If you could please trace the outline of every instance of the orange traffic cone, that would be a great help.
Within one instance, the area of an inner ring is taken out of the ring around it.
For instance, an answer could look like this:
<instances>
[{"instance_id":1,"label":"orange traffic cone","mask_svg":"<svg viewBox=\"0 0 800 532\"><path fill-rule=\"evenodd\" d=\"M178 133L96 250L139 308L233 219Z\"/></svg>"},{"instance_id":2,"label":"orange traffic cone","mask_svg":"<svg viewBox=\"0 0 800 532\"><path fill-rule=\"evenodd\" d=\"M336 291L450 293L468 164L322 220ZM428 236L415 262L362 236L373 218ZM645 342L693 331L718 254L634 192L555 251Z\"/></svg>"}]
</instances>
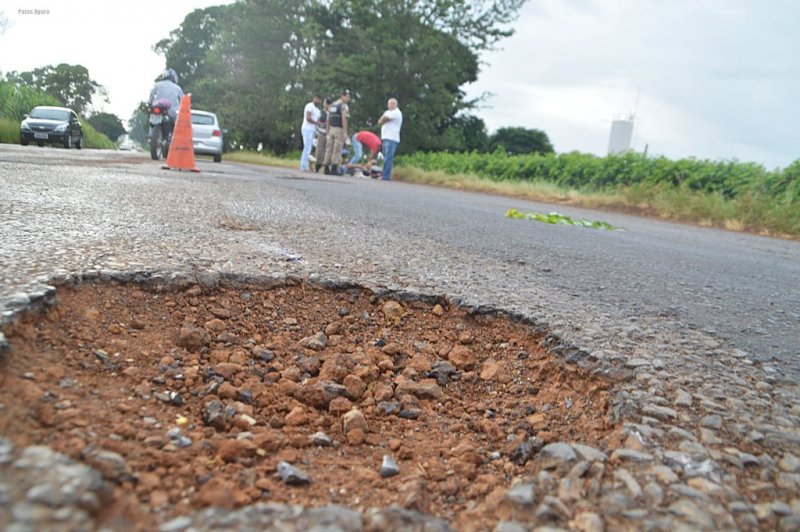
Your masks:
<instances>
[{"instance_id":1,"label":"orange traffic cone","mask_svg":"<svg viewBox=\"0 0 800 532\"><path fill-rule=\"evenodd\" d=\"M190 95L184 95L180 102L180 106L170 145L166 165L161 168L168 169L190 170L194 172L200 172L195 164L191 117L191 110Z\"/></svg>"}]
</instances>

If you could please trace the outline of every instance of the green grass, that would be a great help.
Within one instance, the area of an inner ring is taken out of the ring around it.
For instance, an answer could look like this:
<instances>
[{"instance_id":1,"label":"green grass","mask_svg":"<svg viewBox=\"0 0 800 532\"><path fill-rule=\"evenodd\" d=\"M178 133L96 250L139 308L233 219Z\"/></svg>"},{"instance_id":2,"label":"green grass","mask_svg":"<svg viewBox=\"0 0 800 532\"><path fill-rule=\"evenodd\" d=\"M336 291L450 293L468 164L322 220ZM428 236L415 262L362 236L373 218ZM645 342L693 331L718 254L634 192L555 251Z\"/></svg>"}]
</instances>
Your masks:
<instances>
[{"instance_id":1,"label":"green grass","mask_svg":"<svg viewBox=\"0 0 800 532\"><path fill-rule=\"evenodd\" d=\"M0 117L0 143L4 143L19 144L19 121L15 121L5 118Z\"/></svg>"},{"instance_id":2,"label":"green grass","mask_svg":"<svg viewBox=\"0 0 800 532\"><path fill-rule=\"evenodd\" d=\"M299 169L299 157L297 160L275 156L276 155L261 152L245 151L237 151L224 154L222 158L226 161L260 165Z\"/></svg>"},{"instance_id":3,"label":"green grass","mask_svg":"<svg viewBox=\"0 0 800 532\"><path fill-rule=\"evenodd\" d=\"M553 212L545 214L527 211L520 211L515 208L511 208L505 214L506 217L510 218L536 221L553 225L569 225L596 229L613 230L617 230L621 229L610 224L604 221L595 221L583 219L574 219L568 216Z\"/></svg>"},{"instance_id":4,"label":"green grass","mask_svg":"<svg viewBox=\"0 0 800 532\"><path fill-rule=\"evenodd\" d=\"M800 207L791 195L775 197L751 192L744 192L732 199L721 192L707 192L696 190L685 184L677 187L664 184L643 183L595 192L577 189L546 182L506 179L500 181L465 173L448 173L441 171L427 171L411 166L395 167L394 176L397 180L456 189L502 195L522 199L634 214L700 225L795 239L800 238Z\"/></svg>"},{"instance_id":5,"label":"green grass","mask_svg":"<svg viewBox=\"0 0 800 532\"><path fill-rule=\"evenodd\" d=\"M109 139L104 134L97 132L86 120L80 120L84 136L84 140L83 144L84 148L93 149L116 149L116 144Z\"/></svg>"},{"instance_id":6,"label":"green grass","mask_svg":"<svg viewBox=\"0 0 800 532\"><path fill-rule=\"evenodd\" d=\"M4 118L16 122L18 126L24 115L28 114L34 107L42 105L53 106L61 106L62 104L55 98L43 92L33 88L25 86L20 86L4 81L0 81L0 118Z\"/></svg>"}]
</instances>

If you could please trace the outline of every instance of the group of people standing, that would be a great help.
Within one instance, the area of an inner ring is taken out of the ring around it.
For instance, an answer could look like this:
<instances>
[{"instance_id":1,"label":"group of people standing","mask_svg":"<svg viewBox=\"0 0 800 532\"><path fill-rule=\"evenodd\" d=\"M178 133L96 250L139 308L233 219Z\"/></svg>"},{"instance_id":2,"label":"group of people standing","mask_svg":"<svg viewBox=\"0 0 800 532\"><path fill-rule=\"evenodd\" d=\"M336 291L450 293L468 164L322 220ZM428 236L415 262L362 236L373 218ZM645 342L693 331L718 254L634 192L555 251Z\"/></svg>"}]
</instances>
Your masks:
<instances>
[{"instance_id":1,"label":"group of people standing","mask_svg":"<svg viewBox=\"0 0 800 532\"><path fill-rule=\"evenodd\" d=\"M343 90L338 98L333 103L316 96L305 106L301 132L303 140L303 149L300 166L301 171L311 172L309 159L314 139L317 139L315 172L324 167L325 174L337 175L346 171L356 171L360 170L374 178L391 179L394 155L400 142L400 133L403 118L396 99L391 97L387 103L387 109L378 120L381 130L380 137L368 130L358 131L348 138L348 127L350 94L349 90ZM354 151L352 158L342 166L344 148L348 143L352 144ZM383 154L384 161L383 168L378 167L376 158L379 151ZM365 146L369 151L366 167L361 165Z\"/></svg>"}]
</instances>

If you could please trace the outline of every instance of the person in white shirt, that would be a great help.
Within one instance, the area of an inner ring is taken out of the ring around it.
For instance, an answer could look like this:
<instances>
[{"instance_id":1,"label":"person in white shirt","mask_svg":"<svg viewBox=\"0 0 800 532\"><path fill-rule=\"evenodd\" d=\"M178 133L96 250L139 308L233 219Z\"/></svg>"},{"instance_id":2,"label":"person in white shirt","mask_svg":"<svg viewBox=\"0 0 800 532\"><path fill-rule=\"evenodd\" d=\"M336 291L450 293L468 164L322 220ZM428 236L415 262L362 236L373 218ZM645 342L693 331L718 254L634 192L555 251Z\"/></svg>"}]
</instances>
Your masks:
<instances>
[{"instance_id":1,"label":"person in white shirt","mask_svg":"<svg viewBox=\"0 0 800 532\"><path fill-rule=\"evenodd\" d=\"M382 180L391 180L394 155L400 142L400 132L402 125L403 118L396 99L391 97L386 104L388 108L378 120L378 124L381 125L381 131L382 151L384 158Z\"/></svg>"},{"instance_id":2,"label":"person in white shirt","mask_svg":"<svg viewBox=\"0 0 800 532\"><path fill-rule=\"evenodd\" d=\"M314 96L312 100L305 106L304 111L303 122L301 128L301 133L303 140L303 151L301 157L300 170L304 172L310 171L309 166L309 157L313 144L313 140L316 134L317 128L321 123L320 120L321 112L318 106L320 102L319 96Z\"/></svg>"}]
</instances>

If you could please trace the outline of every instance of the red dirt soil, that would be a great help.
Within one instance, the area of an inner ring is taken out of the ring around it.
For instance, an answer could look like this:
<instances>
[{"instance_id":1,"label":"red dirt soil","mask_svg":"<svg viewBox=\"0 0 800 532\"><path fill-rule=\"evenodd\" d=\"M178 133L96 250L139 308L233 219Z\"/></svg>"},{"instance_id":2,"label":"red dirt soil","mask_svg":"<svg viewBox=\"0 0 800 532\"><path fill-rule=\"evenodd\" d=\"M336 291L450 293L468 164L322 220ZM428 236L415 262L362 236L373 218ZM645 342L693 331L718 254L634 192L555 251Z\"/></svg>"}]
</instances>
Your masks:
<instances>
[{"instance_id":1,"label":"red dirt soil","mask_svg":"<svg viewBox=\"0 0 800 532\"><path fill-rule=\"evenodd\" d=\"M508 489L516 476L535 474L535 467L513 453L532 436L540 443L578 441L604 449L614 429L606 420L609 384L579 368L565 364L541 348L533 328L497 314L472 315L459 307L380 299L364 289L332 290L304 284L276 289L228 287L206 292L197 287L175 292L153 292L134 285L86 284L58 290L56 304L43 311L20 316L5 332L12 346L0 378L0 431L18 445L43 444L99 468L116 491L104 518L125 516L141 529L204 506L238 507L262 500L320 507L331 502L356 509L397 505L436 515L455 524L474 515L487 495L499 488ZM287 486L275 472L279 461L289 462L312 477L309 486ZM393 456L401 472L384 479L379 473L383 454ZM121 469L96 458L98 449L119 453L126 464ZM332 444L316 445L311 436L324 431ZM192 442L168 436L175 427ZM212 402L229 410L213 413Z\"/></svg>"}]
</instances>

